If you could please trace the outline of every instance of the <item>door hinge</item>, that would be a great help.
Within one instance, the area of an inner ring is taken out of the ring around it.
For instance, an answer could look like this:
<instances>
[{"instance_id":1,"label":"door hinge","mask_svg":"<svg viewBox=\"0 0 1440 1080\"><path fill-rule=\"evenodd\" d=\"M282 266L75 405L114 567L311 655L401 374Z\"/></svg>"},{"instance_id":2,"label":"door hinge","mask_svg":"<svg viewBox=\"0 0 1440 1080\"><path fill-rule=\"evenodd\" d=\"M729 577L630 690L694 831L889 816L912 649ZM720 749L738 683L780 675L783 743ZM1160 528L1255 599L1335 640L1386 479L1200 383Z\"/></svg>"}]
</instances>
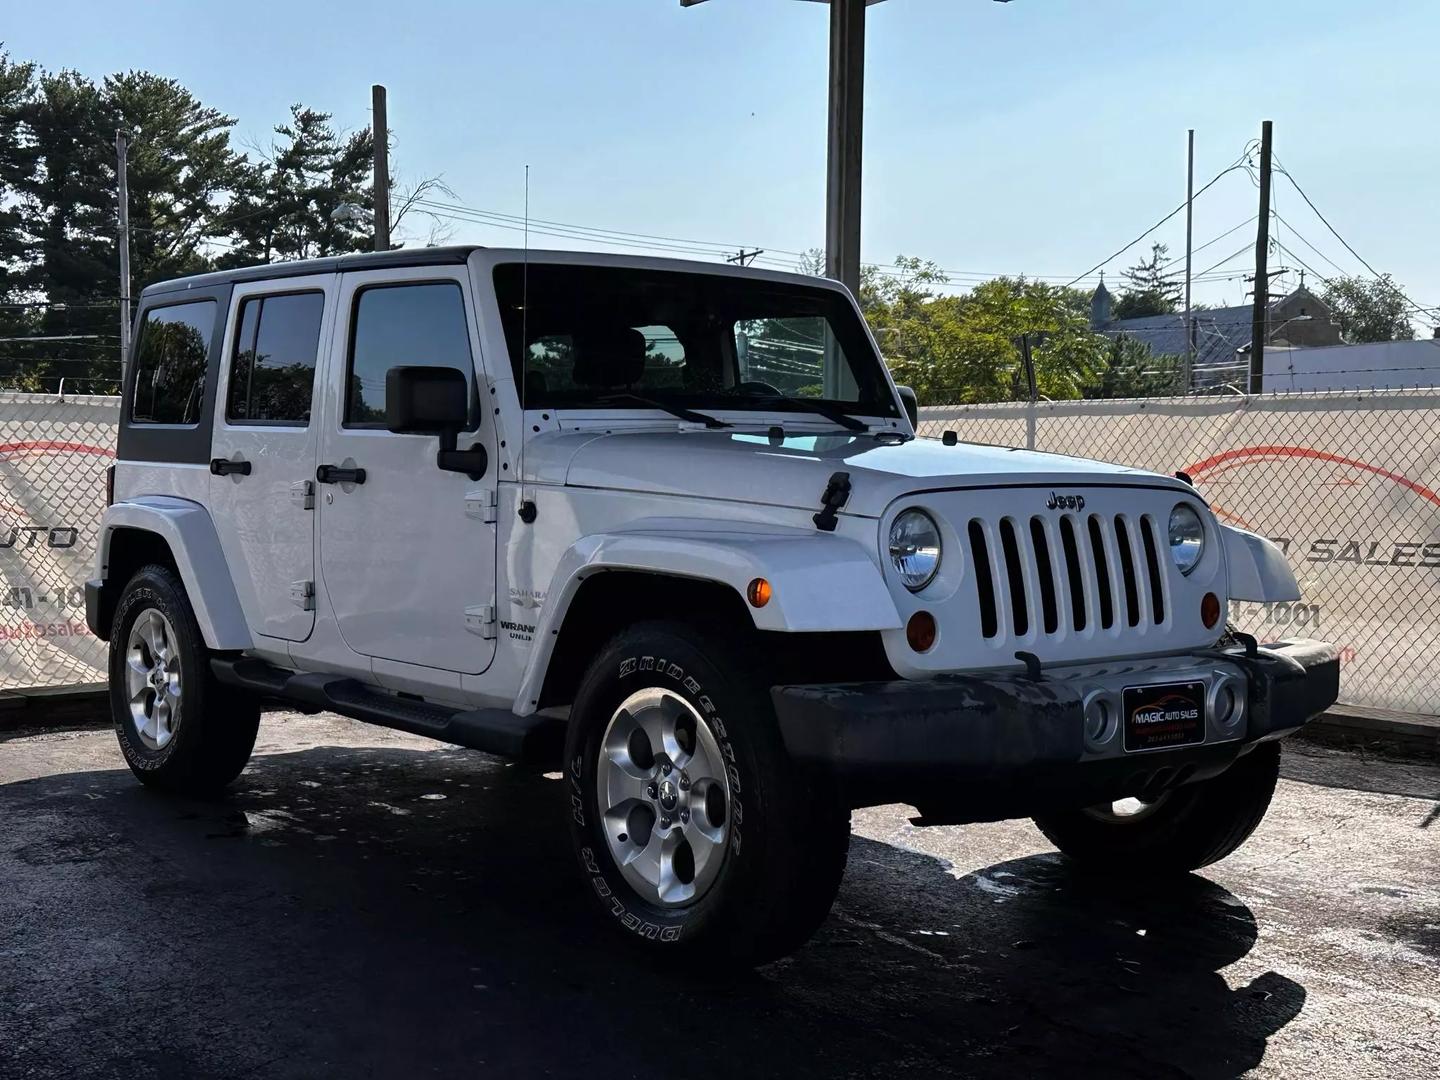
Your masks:
<instances>
[{"instance_id":1,"label":"door hinge","mask_svg":"<svg viewBox=\"0 0 1440 1080\"><path fill-rule=\"evenodd\" d=\"M315 604L315 586L313 581L308 580L290 583L290 597L293 604L302 610L307 611L314 610Z\"/></svg>"},{"instance_id":2,"label":"door hinge","mask_svg":"<svg viewBox=\"0 0 1440 1080\"><path fill-rule=\"evenodd\" d=\"M465 497L465 511L466 515L486 523L494 523L497 519L497 492L492 489L479 489L468 492Z\"/></svg>"},{"instance_id":3,"label":"door hinge","mask_svg":"<svg viewBox=\"0 0 1440 1080\"><path fill-rule=\"evenodd\" d=\"M302 509L309 510L314 509L314 482L310 480L302 480L291 484L290 489L290 496L292 504Z\"/></svg>"},{"instance_id":4,"label":"door hinge","mask_svg":"<svg viewBox=\"0 0 1440 1080\"><path fill-rule=\"evenodd\" d=\"M488 640L496 637L495 618L495 607L487 605L482 606L471 606L464 609L465 630Z\"/></svg>"}]
</instances>

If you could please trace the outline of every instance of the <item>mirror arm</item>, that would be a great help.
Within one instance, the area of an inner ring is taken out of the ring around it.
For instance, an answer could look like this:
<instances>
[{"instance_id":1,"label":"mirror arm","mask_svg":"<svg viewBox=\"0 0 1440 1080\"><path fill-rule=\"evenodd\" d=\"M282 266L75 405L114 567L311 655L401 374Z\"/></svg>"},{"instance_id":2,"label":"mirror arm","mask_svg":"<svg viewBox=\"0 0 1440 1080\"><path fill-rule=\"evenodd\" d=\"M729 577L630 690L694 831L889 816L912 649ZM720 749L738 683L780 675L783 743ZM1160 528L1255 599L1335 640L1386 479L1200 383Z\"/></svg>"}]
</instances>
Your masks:
<instances>
[{"instance_id":1,"label":"mirror arm","mask_svg":"<svg viewBox=\"0 0 1440 1080\"><path fill-rule=\"evenodd\" d=\"M437 465L441 470L466 473L471 480L477 481L483 478L488 467L488 455L483 445L477 445L465 450L457 450L458 431L447 429L439 433L439 446L436 459Z\"/></svg>"}]
</instances>

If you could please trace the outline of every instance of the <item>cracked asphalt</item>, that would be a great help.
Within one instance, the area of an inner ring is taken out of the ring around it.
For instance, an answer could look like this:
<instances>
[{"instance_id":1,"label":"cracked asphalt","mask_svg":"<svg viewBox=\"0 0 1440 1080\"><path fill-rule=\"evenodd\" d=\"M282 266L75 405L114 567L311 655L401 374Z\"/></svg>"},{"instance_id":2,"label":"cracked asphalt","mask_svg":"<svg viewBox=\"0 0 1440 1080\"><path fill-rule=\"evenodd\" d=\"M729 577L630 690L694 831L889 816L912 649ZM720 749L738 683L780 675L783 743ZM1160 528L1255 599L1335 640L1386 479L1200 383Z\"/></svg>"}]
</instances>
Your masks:
<instances>
[{"instance_id":1,"label":"cracked asphalt","mask_svg":"<svg viewBox=\"0 0 1440 1080\"><path fill-rule=\"evenodd\" d=\"M267 714L253 763L223 801L191 802L154 795L132 780L108 731L24 732L0 740L0 1075L7 1077L394 1076L583 1077L1221 1076L1434 1077L1440 1069L1440 767L1289 744L1274 808L1252 841L1224 863L1162 889L1099 883L1075 876L1028 822L915 830L902 806L857 812L849 868L831 920L797 955L742 977L664 967L637 957L586 908L566 843L557 782L479 755L329 717Z\"/></svg>"}]
</instances>

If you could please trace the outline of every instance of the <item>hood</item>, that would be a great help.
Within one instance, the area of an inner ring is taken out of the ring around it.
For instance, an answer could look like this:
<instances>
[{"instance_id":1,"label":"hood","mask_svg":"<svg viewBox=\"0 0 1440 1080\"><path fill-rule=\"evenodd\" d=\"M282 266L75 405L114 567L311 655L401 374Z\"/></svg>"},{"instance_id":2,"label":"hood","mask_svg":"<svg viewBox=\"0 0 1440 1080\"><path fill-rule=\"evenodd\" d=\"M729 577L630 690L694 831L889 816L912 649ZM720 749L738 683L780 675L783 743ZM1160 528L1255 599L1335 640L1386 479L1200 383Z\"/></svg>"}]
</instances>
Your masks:
<instances>
[{"instance_id":1,"label":"hood","mask_svg":"<svg viewBox=\"0 0 1440 1080\"><path fill-rule=\"evenodd\" d=\"M1072 457L978 444L948 445L920 438L897 445L868 435L791 435L775 440L763 434L697 431L637 431L558 436L555 440L537 437L526 450L534 462L546 461L550 480L581 487L675 495L698 495L715 499L816 510L831 474L848 471L853 489L844 514L878 517L892 500L914 491L1034 485L1060 488L1090 484L1164 486L1191 492L1181 481L1150 472Z\"/></svg>"}]
</instances>

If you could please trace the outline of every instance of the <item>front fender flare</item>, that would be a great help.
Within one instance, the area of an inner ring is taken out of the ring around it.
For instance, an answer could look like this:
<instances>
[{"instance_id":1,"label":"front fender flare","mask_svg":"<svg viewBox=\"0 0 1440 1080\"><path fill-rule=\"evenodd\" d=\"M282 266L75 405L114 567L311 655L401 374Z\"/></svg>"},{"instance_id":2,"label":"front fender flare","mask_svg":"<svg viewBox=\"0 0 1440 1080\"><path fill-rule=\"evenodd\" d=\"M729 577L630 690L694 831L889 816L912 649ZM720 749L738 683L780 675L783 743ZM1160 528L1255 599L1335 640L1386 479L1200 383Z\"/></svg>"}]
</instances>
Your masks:
<instances>
[{"instance_id":1,"label":"front fender flare","mask_svg":"<svg viewBox=\"0 0 1440 1080\"><path fill-rule=\"evenodd\" d=\"M745 603L757 629L784 632L830 632L898 629L902 622L878 567L858 541L802 529L746 529L730 525L718 530L714 523L667 522L661 525L584 536L564 552L553 575L534 635L535 646L529 658L516 699L515 713L526 716L535 710L561 625L582 582L594 573L617 570L639 571L716 582L732 588L744 599L750 582L763 576L772 585L772 599L761 609Z\"/></svg>"},{"instance_id":2,"label":"front fender flare","mask_svg":"<svg viewBox=\"0 0 1440 1080\"><path fill-rule=\"evenodd\" d=\"M114 504L106 512L97 551L97 577L118 590L126 583L107 581L111 542L118 529L132 529L160 536L169 547L207 647L218 650L242 650L252 648L252 638L213 523L207 510L197 502L170 496L146 496Z\"/></svg>"},{"instance_id":3,"label":"front fender flare","mask_svg":"<svg viewBox=\"0 0 1440 1080\"><path fill-rule=\"evenodd\" d=\"M1272 542L1254 533L1228 525L1220 525L1228 573L1228 594L1231 599L1268 603L1298 601L1301 595L1299 585L1283 552Z\"/></svg>"}]
</instances>

